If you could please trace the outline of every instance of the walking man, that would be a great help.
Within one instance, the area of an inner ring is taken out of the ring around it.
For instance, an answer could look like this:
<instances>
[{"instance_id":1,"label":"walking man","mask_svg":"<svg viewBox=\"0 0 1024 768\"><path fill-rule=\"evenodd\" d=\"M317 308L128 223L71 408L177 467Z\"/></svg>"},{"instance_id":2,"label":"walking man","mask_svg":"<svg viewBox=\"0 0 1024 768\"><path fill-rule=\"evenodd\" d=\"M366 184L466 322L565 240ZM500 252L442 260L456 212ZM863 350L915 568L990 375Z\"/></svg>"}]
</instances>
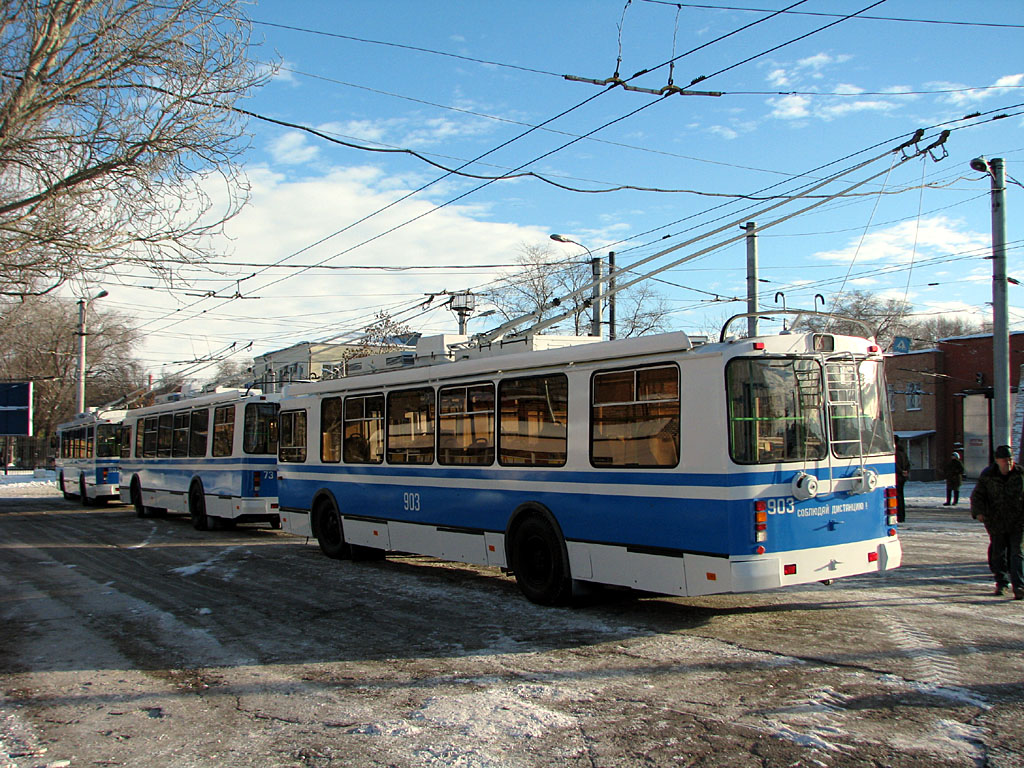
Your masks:
<instances>
[{"instance_id":1,"label":"walking man","mask_svg":"<svg viewBox=\"0 0 1024 768\"><path fill-rule=\"evenodd\" d=\"M1024 559L1022 555L1022 538L1024 534L1024 470L1014 463L1010 446L1002 445L996 449L994 463L985 469L980 476L970 499L972 517L984 523L989 537L988 563L996 583L994 595L1004 595L1007 585L1012 585L1014 600L1024 600Z\"/></svg>"},{"instance_id":2,"label":"walking man","mask_svg":"<svg viewBox=\"0 0 1024 768\"><path fill-rule=\"evenodd\" d=\"M897 522L901 523L905 521L906 515L904 487L909 477L910 469L910 463L905 444L900 435L895 435L895 464L897 499Z\"/></svg>"},{"instance_id":3,"label":"walking man","mask_svg":"<svg viewBox=\"0 0 1024 768\"><path fill-rule=\"evenodd\" d=\"M960 489L965 472L965 468L960 458L959 453L954 451L950 460L946 465L945 469L946 479L946 501L943 506L957 505L959 500Z\"/></svg>"}]
</instances>

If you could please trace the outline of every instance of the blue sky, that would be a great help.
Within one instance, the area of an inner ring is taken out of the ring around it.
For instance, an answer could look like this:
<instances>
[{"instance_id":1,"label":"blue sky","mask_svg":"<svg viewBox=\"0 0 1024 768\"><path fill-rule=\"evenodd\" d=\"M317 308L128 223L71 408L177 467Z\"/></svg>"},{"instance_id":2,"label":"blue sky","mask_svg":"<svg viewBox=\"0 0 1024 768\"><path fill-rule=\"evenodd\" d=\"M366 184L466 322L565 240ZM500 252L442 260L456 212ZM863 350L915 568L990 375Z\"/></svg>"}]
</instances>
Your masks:
<instances>
[{"instance_id":1,"label":"blue sky","mask_svg":"<svg viewBox=\"0 0 1024 768\"><path fill-rule=\"evenodd\" d=\"M252 186L252 203L230 226L209 269L184 273L190 284L167 290L143 274L95 276L111 294L104 306L134 315L148 335L140 357L156 373L249 341L255 355L305 340L325 340L357 328L385 307L425 333L456 331L456 317L446 309L417 309L428 293L487 288L528 247L550 247L568 258L586 255L578 246L551 243L548 233L563 232L600 255L615 249L620 267L736 220L767 222L803 206L791 203L761 216L755 196L791 194L807 183L881 154L881 159L821 190L826 194L878 173L875 182L767 230L759 239L764 304L781 291L788 306L811 307L818 293L830 304L841 290L867 290L909 301L921 315L962 313L981 320L991 309L989 181L968 167L974 156L1003 157L1010 177L1024 181L1024 3L887 0L863 13L888 19L839 19L871 5L871 1L809 0L774 18L763 10L791 6L782 0L676 5L650 1L461 2L262 0L250 7L261 58L283 65L275 80L241 105L257 113L365 147L413 150L436 163L486 177L529 170L563 186L591 190L622 186L686 191L573 192L531 177L486 182L447 174L412 155L363 151L281 125L253 120L245 167ZM728 298L745 296L745 247L739 241L663 273L658 287L671 305L673 327L699 334L745 306ZM704 45L674 62L672 82L724 95L655 95L565 80L564 74L604 81L616 71L621 39L620 76L635 86L655 90L668 84L668 60ZM1009 274L1024 277L1020 246L1024 188L1011 183L1007 188ZM924 158L893 163L889 151L920 127L931 141L942 127L953 129L945 145ZM1011 325L1024 324L1024 288L1010 286ZM658 266L740 232L736 228L649 265ZM377 266L406 267L401 273L356 268ZM469 324L476 331L489 328L489 317Z\"/></svg>"}]
</instances>

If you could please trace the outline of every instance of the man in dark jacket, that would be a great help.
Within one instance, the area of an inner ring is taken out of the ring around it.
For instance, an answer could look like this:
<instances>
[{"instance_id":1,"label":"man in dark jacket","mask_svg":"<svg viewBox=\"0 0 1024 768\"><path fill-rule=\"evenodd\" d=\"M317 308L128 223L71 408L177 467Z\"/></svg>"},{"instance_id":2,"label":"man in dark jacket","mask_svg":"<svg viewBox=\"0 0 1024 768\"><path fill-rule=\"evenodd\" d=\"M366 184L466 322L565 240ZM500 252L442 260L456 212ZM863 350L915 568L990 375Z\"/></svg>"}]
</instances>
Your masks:
<instances>
[{"instance_id":1,"label":"man in dark jacket","mask_svg":"<svg viewBox=\"0 0 1024 768\"><path fill-rule=\"evenodd\" d=\"M978 480L970 499L972 517L984 523L990 539L988 562L996 581L995 596L1003 595L1008 584L1012 586L1015 601L1024 599L1024 560L1022 556L1022 539L1024 535L1024 470L1019 466L1015 465L1010 447L1003 444L995 450L995 462L984 470Z\"/></svg>"}]
</instances>

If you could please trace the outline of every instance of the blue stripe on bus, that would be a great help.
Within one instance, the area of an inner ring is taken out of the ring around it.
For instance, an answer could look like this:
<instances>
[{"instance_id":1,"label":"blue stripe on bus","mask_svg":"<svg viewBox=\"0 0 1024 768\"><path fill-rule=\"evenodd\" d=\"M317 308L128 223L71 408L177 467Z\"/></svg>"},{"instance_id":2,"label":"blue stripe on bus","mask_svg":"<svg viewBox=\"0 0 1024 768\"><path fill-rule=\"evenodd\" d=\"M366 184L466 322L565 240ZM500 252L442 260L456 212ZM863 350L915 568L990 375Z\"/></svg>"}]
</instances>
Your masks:
<instances>
[{"instance_id":1,"label":"blue stripe on bus","mask_svg":"<svg viewBox=\"0 0 1024 768\"><path fill-rule=\"evenodd\" d=\"M315 494L325 489L334 495L342 514L473 530L505 532L512 513L523 503L543 504L556 517L567 539L639 547L650 547L721 554L752 554L755 548L752 498L735 500L686 498L682 487L676 499L645 495L642 487L629 495L546 489L539 479L533 487L518 489L501 488L439 487L417 483L417 477L441 476L437 472L401 473L408 481L400 484L290 477L286 478L280 481L279 496L283 507L308 510ZM767 552L842 544L886 536L883 492L866 494L839 493L798 502L788 496L781 512L769 515ZM551 473L560 481L580 484L599 476L603 485L615 484L614 473ZM728 487L727 476L703 475L704 484L687 483L693 487ZM468 479L519 479L504 473L484 472L464 476ZM632 481L616 483L622 488L633 485Z\"/></svg>"}]
</instances>

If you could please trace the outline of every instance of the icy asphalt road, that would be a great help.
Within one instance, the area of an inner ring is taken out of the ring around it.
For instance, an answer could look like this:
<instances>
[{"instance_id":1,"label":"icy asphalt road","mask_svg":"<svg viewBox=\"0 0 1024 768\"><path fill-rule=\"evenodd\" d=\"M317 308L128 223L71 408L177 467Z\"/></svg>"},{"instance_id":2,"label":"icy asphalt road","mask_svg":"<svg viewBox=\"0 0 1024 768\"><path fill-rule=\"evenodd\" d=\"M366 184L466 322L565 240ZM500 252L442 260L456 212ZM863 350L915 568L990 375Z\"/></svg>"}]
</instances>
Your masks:
<instances>
[{"instance_id":1,"label":"icy asphalt road","mask_svg":"<svg viewBox=\"0 0 1024 768\"><path fill-rule=\"evenodd\" d=\"M522 600L512 581L491 570L402 556L383 563L334 562L313 545L261 527L199 534L182 518L140 520L125 506L87 510L54 496L50 489L6 491L0 509L0 766L355 766L510 768L530 766L1024 766L1024 603L991 597L983 532L961 508L936 507L933 489L911 485L909 522L904 528L905 566L894 573L782 591L692 599L614 595L577 609L544 609Z\"/></svg>"}]
</instances>

